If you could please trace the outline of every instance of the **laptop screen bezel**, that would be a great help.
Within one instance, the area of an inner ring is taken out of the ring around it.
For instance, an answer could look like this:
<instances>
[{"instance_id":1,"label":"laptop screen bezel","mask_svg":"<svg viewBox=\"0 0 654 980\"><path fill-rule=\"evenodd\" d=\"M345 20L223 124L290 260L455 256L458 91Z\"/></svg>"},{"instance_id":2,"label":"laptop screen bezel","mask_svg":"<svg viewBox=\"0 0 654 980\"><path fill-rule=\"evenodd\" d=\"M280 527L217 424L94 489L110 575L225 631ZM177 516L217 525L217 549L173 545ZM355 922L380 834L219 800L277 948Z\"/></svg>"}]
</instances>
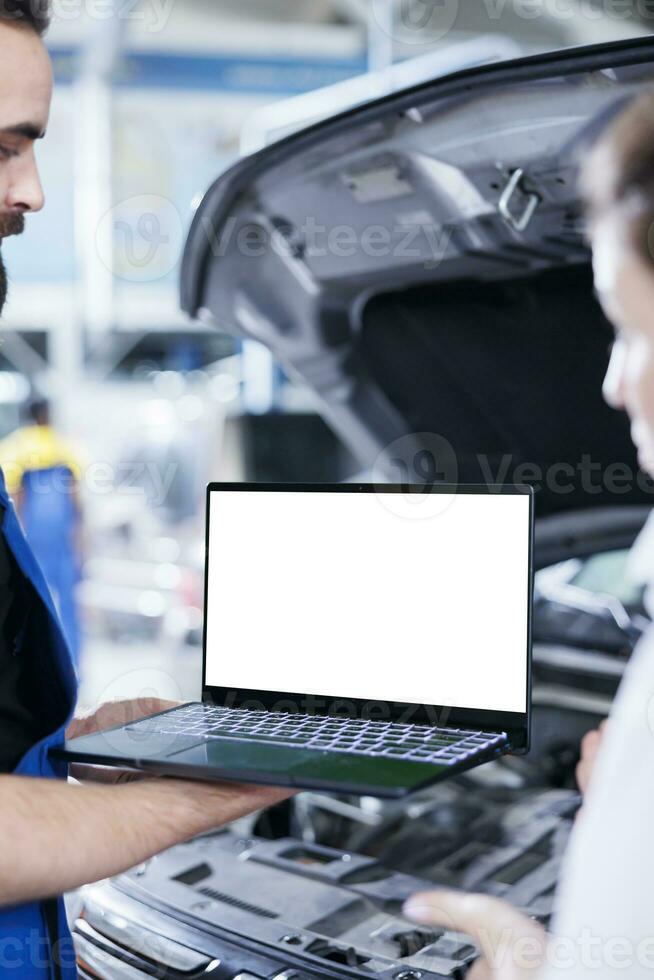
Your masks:
<instances>
[{"instance_id":1,"label":"laptop screen bezel","mask_svg":"<svg viewBox=\"0 0 654 980\"><path fill-rule=\"evenodd\" d=\"M202 701L206 703L236 708L243 707L340 716L363 717L411 723L421 723L456 728L462 727L506 732L513 751L528 751L531 724L532 650L533 556L534 500L533 488L527 485L451 485L447 484L415 485L356 483L329 484L293 483L212 482L207 486L205 527L204 610L202 649ZM236 689L206 684L207 658L208 567L210 500L212 492L261 492L352 493L445 493L503 495L528 495L529 503L526 663L526 710L522 712L504 712L482 709L397 702L382 702L343 697L313 697L297 692L265 691L250 689Z\"/></svg>"}]
</instances>

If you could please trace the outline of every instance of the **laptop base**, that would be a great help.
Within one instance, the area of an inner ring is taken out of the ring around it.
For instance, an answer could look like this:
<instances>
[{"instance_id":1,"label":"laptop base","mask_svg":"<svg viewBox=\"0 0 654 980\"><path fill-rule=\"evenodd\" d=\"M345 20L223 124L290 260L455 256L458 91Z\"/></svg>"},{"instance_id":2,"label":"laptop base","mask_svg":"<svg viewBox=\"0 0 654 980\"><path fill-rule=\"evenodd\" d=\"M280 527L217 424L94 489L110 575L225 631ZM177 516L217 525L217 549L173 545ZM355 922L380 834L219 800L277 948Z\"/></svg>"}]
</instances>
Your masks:
<instances>
[{"instance_id":1,"label":"laptop base","mask_svg":"<svg viewBox=\"0 0 654 980\"><path fill-rule=\"evenodd\" d=\"M329 751L223 738L209 739L187 734L160 735L134 725L123 726L68 741L61 747L50 750L53 757L66 761L139 770L155 774L210 781L228 781L285 786L301 789L390 798L399 798L506 753L510 750L509 742L468 756L459 762L440 765L434 762L425 763L381 756L371 757Z\"/></svg>"}]
</instances>

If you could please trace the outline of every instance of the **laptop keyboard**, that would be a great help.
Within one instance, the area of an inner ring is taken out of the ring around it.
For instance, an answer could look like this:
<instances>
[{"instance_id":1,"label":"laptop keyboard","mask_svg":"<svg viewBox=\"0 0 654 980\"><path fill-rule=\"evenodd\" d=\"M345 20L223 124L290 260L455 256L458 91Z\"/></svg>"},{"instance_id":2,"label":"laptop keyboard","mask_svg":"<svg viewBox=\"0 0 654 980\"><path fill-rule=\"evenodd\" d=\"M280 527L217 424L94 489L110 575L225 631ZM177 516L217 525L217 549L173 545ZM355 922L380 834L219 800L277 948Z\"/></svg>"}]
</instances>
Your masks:
<instances>
[{"instance_id":1,"label":"laptop keyboard","mask_svg":"<svg viewBox=\"0 0 654 980\"><path fill-rule=\"evenodd\" d=\"M142 732L146 725L150 734L175 735L193 735L203 739L223 739L253 741L374 757L382 756L414 761L452 765L488 749L497 748L506 743L506 735L501 733L386 722L227 708L202 704L190 704L168 713L129 726Z\"/></svg>"}]
</instances>

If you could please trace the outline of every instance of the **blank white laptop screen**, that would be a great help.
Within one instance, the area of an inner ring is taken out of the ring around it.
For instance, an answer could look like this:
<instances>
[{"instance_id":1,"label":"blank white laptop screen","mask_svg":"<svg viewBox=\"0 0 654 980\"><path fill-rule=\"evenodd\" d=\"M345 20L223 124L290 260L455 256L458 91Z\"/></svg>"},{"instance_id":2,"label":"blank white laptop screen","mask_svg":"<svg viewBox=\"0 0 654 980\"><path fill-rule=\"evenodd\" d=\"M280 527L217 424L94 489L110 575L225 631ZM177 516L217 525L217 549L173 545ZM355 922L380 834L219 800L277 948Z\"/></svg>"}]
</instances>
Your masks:
<instances>
[{"instance_id":1,"label":"blank white laptop screen","mask_svg":"<svg viewBox=\"0 0 654 980\"><path fill-rule=\"evenodd\" d=\"M384 493L214 490L209 493L209 511L205 682L207 686L383 701L441 705L524 713L527 707L530 502L527 494L464 493L409 496Z\"/></svg>"}]
</instances>

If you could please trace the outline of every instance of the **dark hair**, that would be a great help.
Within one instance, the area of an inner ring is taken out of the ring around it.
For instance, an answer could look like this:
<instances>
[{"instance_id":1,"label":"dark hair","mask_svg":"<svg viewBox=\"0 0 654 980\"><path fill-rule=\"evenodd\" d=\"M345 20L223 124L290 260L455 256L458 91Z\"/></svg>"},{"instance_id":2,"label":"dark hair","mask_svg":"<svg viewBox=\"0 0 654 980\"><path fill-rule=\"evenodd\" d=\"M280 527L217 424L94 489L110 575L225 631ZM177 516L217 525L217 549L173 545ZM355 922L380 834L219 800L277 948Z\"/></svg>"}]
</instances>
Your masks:
<instances>
[{"instance_id":1,"label":"dark hair","mask_svg":"<svg viewBox=\"0 0 654 980\"><path fill-rule=\"evenodd\" d=\"M650 264L654 263L654 89L648 89L631 102L605 129L596 141L582 167L581 184L591 231L593 223L613 212L624 216L628 243L638 256Z\"/></svg>"},{"instance_id":2,"label":"dark hair","mask_svg":"<svg viewBox=\"0 0 654 980\"><path fill-rule=\"evenodd\" d=\"M0 0L0 21L23 24L37 32L39 36L43 36L48 28L50 20L50 0Z\"/></svg>"}]
</instances>

